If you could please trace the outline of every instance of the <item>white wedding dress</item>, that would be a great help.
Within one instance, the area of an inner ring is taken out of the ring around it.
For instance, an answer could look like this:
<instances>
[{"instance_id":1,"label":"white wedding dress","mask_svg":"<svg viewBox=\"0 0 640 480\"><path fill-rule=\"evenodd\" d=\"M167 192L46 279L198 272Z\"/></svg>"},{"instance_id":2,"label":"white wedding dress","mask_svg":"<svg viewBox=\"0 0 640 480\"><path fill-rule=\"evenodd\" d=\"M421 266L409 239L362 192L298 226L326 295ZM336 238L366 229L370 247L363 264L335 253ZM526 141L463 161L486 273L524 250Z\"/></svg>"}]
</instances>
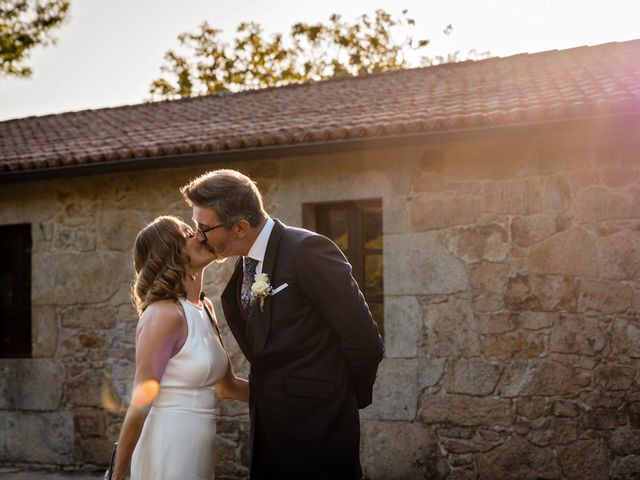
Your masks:
<instances>
[{"instance_id":1,"label":"white wedding dress","mask_svg":"<svg viewBox=\"0 0 640 480\"><path fill-rule=\"evenodd\" d=\"M228 359L217 333L204 309L186 300L181 299L188 327L188 335L183 347L168 363L160 383L160 389L147 417L140 437L132 456L131 480L210 480L214 478L215 439L216 433L214 384L224 377L228 367Z\"/></svg>"}]
</instances>

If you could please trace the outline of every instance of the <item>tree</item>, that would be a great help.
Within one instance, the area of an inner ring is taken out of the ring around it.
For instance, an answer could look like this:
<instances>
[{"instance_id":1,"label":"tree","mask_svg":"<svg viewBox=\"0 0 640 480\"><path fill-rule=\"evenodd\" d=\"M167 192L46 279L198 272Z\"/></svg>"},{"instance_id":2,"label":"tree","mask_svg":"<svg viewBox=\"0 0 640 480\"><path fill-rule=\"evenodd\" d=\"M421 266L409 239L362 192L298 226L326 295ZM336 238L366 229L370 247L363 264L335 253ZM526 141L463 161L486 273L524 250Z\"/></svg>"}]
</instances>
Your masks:
<instances>
[{"instance_id":1,"label":"tree","mask_svg":"<svg viewBox=\"0 0 640 480\"><path fill-rule=\"evenodd\" d=\"M251 22L239 24L232 47L220 40L220 30L213 28L205 22L197 33L183 33L177 39L187 54L183 56L170 49L165 55L165 63L160 70L168 75L156 80L151 85L150 92L154 98L180 98L204 94L233 92L327 79L342 76L353 76L406 68L412 66L408 56L423 50L430 41L426 39L415 40L406 33L400 41L393 38L393 31L415 27L415 20L409 17L405 9L397 19L383 10L377 10L373 19L362 14L353 25L346 22L337 14L330 16L328 24L314 24L296 23L291 28L289 39L286 43L280 33L266 39L259 24ZM422 65L457 60L457 52L447 57L422 58ZM443 32L448 35L452 29L450 24Z\"/></svg>"},{"instance_id":2,"label":"tree","mask_svg":"<svg viewBox=\"0 0 640 480\"><path fill-rule=\"evenodd\" d=\"M24 64L33 48L39 45L44 46L55 43L55 39L52 35L52 31L59 27L66 19L69 7L69 0L0 0L0 77L7 76L29 77L32 73L32 69Z\"/></svg>"}]
</instances>

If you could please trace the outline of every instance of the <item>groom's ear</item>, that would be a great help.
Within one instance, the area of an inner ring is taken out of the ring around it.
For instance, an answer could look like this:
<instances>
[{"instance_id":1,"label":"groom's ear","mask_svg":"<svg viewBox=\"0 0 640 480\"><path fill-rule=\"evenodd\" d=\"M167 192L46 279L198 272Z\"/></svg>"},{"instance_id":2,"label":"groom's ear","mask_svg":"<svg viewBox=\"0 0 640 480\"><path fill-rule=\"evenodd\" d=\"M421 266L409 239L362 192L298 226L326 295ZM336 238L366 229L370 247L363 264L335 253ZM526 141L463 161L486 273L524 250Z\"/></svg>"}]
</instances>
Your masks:
<instances>
[{"instance_id":1,"label":"groom's ear","mask_svg":"<svg viewBox=\"0 0 640 480\"><path fill-rule=\"evenodd\" d=\"M234 227L236 231L237 236L241 238L245 237L251 232L252 228L248 221L243 219L236 223Z\"/></svg>"}]
</instances>

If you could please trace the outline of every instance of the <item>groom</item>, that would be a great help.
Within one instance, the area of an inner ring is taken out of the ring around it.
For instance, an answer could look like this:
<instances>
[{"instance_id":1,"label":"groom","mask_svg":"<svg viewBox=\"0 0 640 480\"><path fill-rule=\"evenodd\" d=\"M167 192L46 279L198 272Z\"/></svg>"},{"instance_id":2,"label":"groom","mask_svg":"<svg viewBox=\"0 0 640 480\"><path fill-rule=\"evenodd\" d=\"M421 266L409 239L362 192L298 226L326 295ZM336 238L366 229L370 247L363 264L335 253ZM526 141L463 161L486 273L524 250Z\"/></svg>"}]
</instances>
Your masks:
<instances>
[{"instance_id":1,"label":"groom","mask_svg":"<svg viewBox=\"0 0 640 480\"><path fill-rule=\"evenodd\" d=\"M270 219L264 210L260 193L251 179L234 170L215 170L200 176L180 190L191 207L199 241L219 257L239 256L232 276L222 295L222 305L227 322L240 347L250 363L250 422L251 480L272 479L357 479L361 477L359 454L359 410L370 404L378 365L383 355L383 343L364 298L351 274L351 267L339 249L328 238L306 230L286 226L276 219Z\"/></svg>"}]
</instances>

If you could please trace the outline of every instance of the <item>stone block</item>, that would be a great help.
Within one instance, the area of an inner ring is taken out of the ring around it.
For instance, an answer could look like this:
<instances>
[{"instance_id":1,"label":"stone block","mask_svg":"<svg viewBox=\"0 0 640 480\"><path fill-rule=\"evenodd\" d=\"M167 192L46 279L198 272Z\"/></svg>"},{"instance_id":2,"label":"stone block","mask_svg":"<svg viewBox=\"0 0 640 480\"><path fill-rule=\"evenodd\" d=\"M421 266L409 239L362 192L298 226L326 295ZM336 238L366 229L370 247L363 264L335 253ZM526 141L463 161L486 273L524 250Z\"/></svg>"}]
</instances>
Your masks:
<instances>
[{"instance_id":1,"label":"stone block","mask_svg":"<svg viewBox=\"0 0 640 480\"><path fill-rule=\"evenodd\" d=\"M606 314L622 313L633 308L634 298L634 290L630 285L619 282L605 282L585 279L581 282L578 305L578 311L583 312L596 312Z\"/></svg>"},{"instance_id":2,"label":"stone block","mask_svg":"<svg viewBox=\"0 0 640 480\"><path fill-rule=\"evenodd\" d=\"M507 439L504 434L495 431L484 427L445 427L437 429L439 443L449 454L462 455L488 451L503 443Z\"/></svg>"},{"instance_id":3,"label":"stone block","mask_svg":"<svg viewBox=\"0 0 640 480\"><path fill-rule=\"evenodd\" d=\"M474 223L483 212L482 205L477 196L443 193L423 193L417 195L411 202L409 209L410 226L412 231L419 232L441 229L447 227L459 225L468 225Z\"/></svg>"},{"instance_id":4,"label":"stone block","mask_svg":"<svg viewBox=\"0 0 640 480\"><path fill-rule=\"evenodd\" d=\"M443 375L447 359L439 358L418 357L418 391L420 392L426 388L433 387L439 382Z\"/></svg>"},{"instance_id":5,"label":"stone block","mask_svg":"<svg viewBox=\"0 0 640 480\"><path fill-rule=\"evenodd\" d=\"M66 391L67 398L70 403L76 406L93 407L102 407L104 402L109 404L110 380L102 371L91 369L84 371L76 377L68 381Z\"/></svg>"},{"instance_id":6,"label":"stone block","mask_svg":"<svg viewBox=\"0 0 640 480\"><path fill-rule=\"evenodd\" d=\"M433 431L417 423L395 422L364 421L362 427L362 463L365 477L403 480L431 478L444 478L448 470L446 459L439 450Z\"/></svg>"},{"instance_id":7,"label":"stone block","mask_svg":"<svg viewBox=\"0 0 640 480\"><path fill-rule=\"evenodd\" d=\"M447 178L439 173L439 172L427 170L420 170L413 178L411 186L411 192L415 193L430 192L441 192L446 190L447 184Z\"/></svg>"},{"instance_id":8,"label":"stone block","mask_svg":"<svg viewBox=\"0 0 640 480\"><path fill-rule=\"evenodd\" d=\"M101 438L83 438L78 441L79 453L83 462L99 465L104 465L109 461L113 446L113 442L107 439Z\"/></svg>"},{"instance_id":9,"label":"stone block","mask_svg":"<svg viewBox=\"0 0 640 480\"><path fill-rule=\"evenodd\" d=\"M417 360L385 358L380 365L373 391L373 403L361 412L361 418L380 420L406 420L411 421L415 419L418 398L417 385L417 370L418 364Z\"/></svg>"},{"instance_id":10,"label":"stone block","mask_svg":"<svg viewBox=\"0 0 640 480\"><path fill-rule=\"evenodd\" d=\"M637 429L631 428L619 428L611 432L608 438L608 446L611 453L615 456L640 455L640 443L638 440L638 433Z\"/></svg>"},{"instance_id":11,"label":"stone block","mask_svg":"<svg viewBox=\"0 0 640 480\"><path fill-rule=\"evenodd\" d=\"M477 397L465 395L431 395L426 393L422 396L419 414L420 419L427 424L450 424L466 426L482 425L487 426L507 426L512 424L513 420L512 406L510 400L492 397Z\"/></svg>"},{"instance_id":12,"label":"stone block","mask_svg":"<svg viewBox=\"0 0 640 480\"><path fill-rule=\"evenodd\" d=\"M517 311L528 310L550 312L577 312L580 282L577 278L564 276L536 275L517 274L509 278L504 297L505 304L508 309Z\"/></svg>"},{"instance_id":13,"label":"stone block","mask_svg":"<svg viewBox=\"0 0 640 480\"><path fill-rule=\"evenodd\" d=\"M148 222L145 214L132 210L103 210L98 213L96 230L98 247L101 250L126 251L132 251L134 246L136 235Z\"/></svg>"},{"instance_id":14,"label":"stone block","mask_svg":"<svg viewBox=\"0 0 640 480\"><path fill-rule=\"evenodd\" d=\"M424 319L426 330L426 340L423 347L425 356L448 357L469 357L478 356L481 352L478 326L468 301L452 299L444 303L430 304L426 306Z\"/></svg>"},{"instance_id":15,"label":"stone block","mask_svg":"<svg viewBox=\"0 0 640 480\"><path fill-rule=\"evenodd\" d=\"M523 397L515 400L516 408L516 414L517 416L526 418L531 420L539 418L545 415L546 411L546 402L544 398L528 397Z\"/></svg>"},{"instance_id":16,"label":"stone block","mask_svg":"<svg viewBox=\"0 0 640 480\"><path fill-rule=\"evenodd\" d=\"M608 339L607 325L597 319L586 317L561 315L554 327L551 334L550 345L550 350L554 352L567 353L572 353L591 356L598 354L606 346Z\"/></svg>"},{"instance_id":17,"label":"stone block","mask_svg":"<svg viewBox=\"0 0 640 480\"><path fill-rule=\"evenodd\" d=\"M385 313L384 319L385 327L385 354L387 358L400 357L415 357L417 353L417 346L421 335L422 325L422 307L415 297L409 296L385 296Z\"/></svg>"},{"instance_id":18,"label":"stone block","mask_svg":"<svg viewBox=\"0 0 640 480\"><path fill-rule=\"evenodd\" d=\"M0 412L0 425L6 426L5 432L5 449L0 451L1 461L16 463L45 463L63 465L67 465L73 462L75 445L73 415L69 412L15 412Z\"/></svg>"},{"instance_id":19,"label":"stone block","mask_svg":"<svg viewBox=\"0 0 640 480\"><path fill-rule=\"evenodd\" d=\"M397 197L387 197L383 198L383 232L385 235L392 234L406 233L410 231L409 220L409 213L410 199L405 196L401 196Z\"/></svg>"},{"instance_id":20,"label":"stone block","mask_svg":"<svg viewBox=\"0 0 640 480\"><path fill-rule=\"evenodd\" d=\"M567 175L571 188L571 189L574 194L580 190L589 187L593 186L597 186L600 182L600 171L593 169L595 170L582 170L570 172Z\"/></svg>"},{"instance_id":21,"label":"stone block","mask_svg":"<svg viewBox=\"0 0 640 480\"><path fill-rule=\"evenodd\" d=\"M598 408L615 409L622 409L626 399L626 394L631 392L606 391L598 390L590 390L592 391L582 392L579 397L581 410L590 411Z\"/></svg>"},{"instance_id":22,"label":"stone block","mask_svg":"<svg viewBox=\"0 0 640 480\"><path fill-rule=\"evenodd\" d=\"M525 215L543 212L543 186L541 181L537 179L519 179L496 182L486 182L483 197L483 212L490 212L495 214L512 215Z\"/></svg>"},{"instance_id":23,"label":"stone block","mask_svg":"<svg viewBox=\"0 0 640 480\"><path fill-rule=\"evenodd\" d=\"M575 441L578 436L578 424L577 419L569 418L544 417L536 419L531 422L531 429L527 437L530 442L539 446L544 446L556 444L567 444Z\"/></svg>"},{"instance_id":24,"label":"stone block","mask_svg":"<svg viewBox=\"0 0 640 480\"><path fill-rule=\"evenodd\" d=\"M108 252L93 252L76 254L66 253L55 254L47 253L39 253L32 256L33 271L38 273L32 278L32 301L34 305L67 305L83 303L98 303L108 300L120 287L124 283L128 283L130 279L128 275L131 261L128 255Z\"/></svg>"},{"instance_id":25,"label":"stone block","mask_svg":"<svg viewBox=\"0 0 640 480\"><path fill-rule=\"evenodd\" d=\"M545 339L544 334L525 330L517 330L517 331L505 333L501 335L487 335L482 338L482 349L485 355L489 357L504 358L510 357L519 358L535 358L540 356L545 350Z\"/></svg>"},{"instance_id":26,"label":"stone block","mask_svg":"<svg viewBox=\"0 0 640 480\"><path fill-rule=\"evenodd\" d=\"M635 318L616 318L613 324L611 344L613 351L616 355L634 358L640 358L640 320Z\"/></svg>"},{"instance_id":27,"label":"stone block","mask_svg":"<svg viewBox=\"0 0 640 480\"><path fill-rule=\"evenodd\" d=\"M54 356L57 348L58 338L58 325L56 319L56 312L54 306L42 306L34 305L32 308L31 318L32 322L32 357L37 358L45 358Z\"/></svg>"},{"instance_id":28,"label":"stone block","mask_svg":"<svg viewBox=\"0 0 640 480\"><path fill-rule=\"evenodd\" d=\"M452 465L451 469L447 477L446 476L447 480L475 480L478 478L478 474L477 469L473 463L460 466L456 466Z\"/></svg>"},{"instance_id":29,"label":"stone block","mask_svg":"<svg viewBox=\"0 0 640 480\"><path fill-rule=\"evenodd\" d=\"M490 295L477 295L473 297L471 304L474 312L483 313L492 312L496 312L504 309L504 302L502 296L489 294Z\"/></svg>"},{"instance_id":30,"label":"stone block","mask_svg":"<svg viewBox=\"0 0 640 480\"><path fill-rule=\"evenodd\" d=\"M589 277L597 277L598 273L597 254L597 248L594 238L586 229L575 227L542 241L531 248L527 258L528 267L530 272L544 274L552 274Z\"/></svg>"},{"instance_id":31,"label":"stone block","mask_svg":"<svg viewBox=\"0 0 640 480\"><path fill-rule=\"evenodd\" d=\"M603 390L614 390L626 391L630 389L634 381L637 370L638 369L631 366L605 364L601 364L594 370L594 382L595 386Z\"/></svg>"},{"instance_id":32,"label":"stone block","mask_svg":"<svg viewBox=\"0 0 640 480\"><path fill-rule=\"evenodd\" d=\"M583 189L577 192L574 202L575 221L579 223L584 223L599 222L605 220L632 218L638 213L631 195L626 195L618 190L613 190L598 186Z\"/></svg>"},{"instance_id":33,"label":"stone block","mask_svg":"<svg viewBox=\"0 0 640 480\"><path fill-rule=\"evenodd\" d=\"M471 288L474 293L491 294L503 294L505 289L510 269L510 265L503 263L495 263L483 262L472 265L470 269L470 284Z\"/></svg>"},{"instance_id":34,"label":"stone block","mask_svg":"<svg viewBox=\"0 0 640 480\"><path fill-rule=\"evenodd\" d=\"M601 170L600 171L600 177L604 186L616 188L640 183L640 171L636 169L622 168L606 168Z\"/></svg>"},{"instance_id":35,"label":"stone block","mask_svg":"<svg viewBox=\"0 0 640 480\"><path fill-rule=\"evenodd\" d=\"M544 204L543 211L547 213L564 213L570 208L571 202L571 186L568 177L565 175L559 176L557 175L546 178L544 182L544 197L543 202Z\"/></svg>"},{"instance_id":36,"label":"stone block","mask_svg":"<svg viewBox=\"0 0 640 480\"><path fill-rule=\"evenodd\" d=\"M405 195L411 190L412 175L407 175L418 163L418 151L414 146L403 149L368 149L357 152L349 152L324 155L286 158L279 166L280 174L278 180L271 182L273 189L279 189L274 197L275 201L282 203L300 204L306 202L310 203L386 197L398 195ZM402 159L403 168L396 168L388 162L390 156ZM242 168L253 168L251 161L241 165ZM331 181L327 181L327 171L331 171ZM309 188L315 185L321 185L321 188ZM279 188L279 185L286 185L286 188ZM231 164L229 168L239 168Z\"/></svg>"},{"instance_id":37,"label":"stone block","mask_svg":"<svg viewBox=\"0 0 640 480\"><path fill-rule=\"evenodd\" d=\"M479 331L484 334L496 335L514 331L517 327L519 322L517 314L505 312L500 312L498 313L484 313L476 315Z\"/></svg>"},{"instance_id":38,"label":"stone block","mask_svg":"<svg viewBox=\"0 0 640 480\"><path fill-rule=\"evenodd\" d=\"M76 252L83 252L95 250L96 236L92 227L86 225L72 226L68 226L60 224L56 224L54 228L53 245L53 250Z\"/></svg>"},{"instance_id":39,"label":"stone block","mask_svg":"<svg viewBox=\"0 0 640 480\"><path fill-rule=\"evenodd\" d=\"M75 422L76 430L81 436L86 438L95 437L103 437L106 432L106 424L104 415L101 411L93 410L81 410L76 412L75 417Z\"/></svg>"},{"instance_id":40,"label":"stone block","mask_svg":"<svg viewBox=\"0 0 640 480\"><path fill-rule=\"evenodd\" d=\"M466 271L463 263L448 253L444 247L438 243L436 234L428 233L409 233L411 234L388 235L384 238L384 252L395 252L394 255L385 255L384 264L384 290L386 295L422 295L451 293L465 290L469 287Z\"/></svg>"},{"instance_id":41,"label":"stone block","mask_svg":"<svg viewBox=\"0 0 640 480\"><path fill-rule=\"evenodd\" d=\"M569 367L558 362L544 360L536 362L523 360L514 362L506 369L499 386L500 394L505 397L528 395L539 396L572 395L580 392L590 385L591 381L590 374L573 367Z\"/></svg>"},{"instance_id":42,"label":"stone block","mask_svg":"<svg viewBox=\"0 0 640 480\"><path fill-rule=\"evenodd\" d=\"M579 440L567 446L562 447L558 449L558 458L565 476L572 480L582 480L588 478L591 480L605 480L609 478L609 459L608 452L600 439L593 439L591 440Z\"/></svg>"},{"instance_id":43,"label":"stone block","mask_svg":"<svg viewBox=\"0 0 640 480\"><path fill-rule=\"evenodd\" d=\"M107 305L83 304L85 305L75 305L64 307L60 310L59 316L62 327L69 328L79 328L93 330L111 329L115 326L118 318L116 310L114 307Z\"/></svg>"},{"instance_id":44,"label":"stone block","mask_svg":"<svg viewBox=\"0 0 640 480\"><path fill-rule=\"evenodd\" d=\"M536 446L516 434L512 438L490 451L477 456L479 478L486 479L517 480L529 480L556 479L561 478L561 472L552 449Z\"/></svg>"},{"instance_id":45,"label":"stone block","mask_svg":"<svg viewBox=\"0 0 640 480\"><path fill-rule=\"evenodd\" d=\"M640 476L640 455L633 455L620 458L615 458L612 463L610 480L637 480Z\"/></svg>"},{"instance_id":46,"label":"stone block","mask_svg":"<svg viewBox=\"0 0 640 480\"><path fill-rule=\"evenodd\" d=\"M508 232L499 224L484 225L458 229L446 232L443 242L447 249L451 254L467 263L476 263L481 261L500 262L506 259L510 251L511 246Z\"/></svg>"},{"instance_id":47,"label":"stone block","mask_svg":"<svg viewBox=\"0 0 640 480\"><path fill-rule=\"evenodd\" d=\"M522 312L518 317L518 321L522 328L529 330L539 331L553 326L557 318L557 314L553 314L546 312Z\"/></svg>"},{"instance_id":48,"label":"stone block","mask_svg":"<svg viewBox=\"0 0 640 480\"><path fill-rule=\"evenodd\" d=\"M445 180L444 172L446 168L446 162L442 148L426 148L421 153L419 163L417 166L417 170L412 177L412 192L429 191L437 190L442 187L441 183Z\"/></svg>"},{"instance_id":49,"label":"stone block","mask_svg":"<svg viewBox=\"0 0 640 480\"><path fill-rule=\"evenodd\" d=\"M574 401L561 399L553 401L552 410L553 415L560 417L569 417L573 418L578 416L580 412L578 405Z\"/></svg>"},{"instance_id":50,"label":"stone block","mask_svg":"<svg viewBox=\"0 0 640 480\"><path fill-rule=\"evenodd\" d=\"M45 411L58 410L61 401L63 385L65 380L65 368L57 362L50 359L1 359L0 364L0 410L24 410Z\"/></svg>"},{"instance_id":51,"label":"stone block","mask_svg":"<svg viewBox=\"0 0 640 480\"><path fill-rule=\"evenodd\" d=\"M597 237L597 242L599 255L598 259L600 275L602 279L640 281L640 239L637 231L623 230L609 235L601 235Z\"/></svg>"},{"instance_id":52,"label":"stone block","mask_svg":"<svg viewBox=\"0 0 640 480\"><path fill-rule=\"evenodd\" d=\"M485 396L491 394L494 390L501 372L501 368L497 365L478 359L459 359L451 362L451 367L447 373L447 379L446 388L448 393L453 393Z\"/></svg>"},{"instance_id":53,"label":"stone block","mask_svg":"<svg viewBox=\"0 0 640 480\"><path fill-rule=\"evenodd\" d=\"M619 428L627 423L627 417L625 411L621 409L605 408L596 408L583 412L580 417L581 428L597 430L613 430Z\"/></svg>"},{"instance_id":54,"label":"stone block","mask_svg":"<svg viewBox=\"0 0 640 480\"><path fill-rule=\"evenodd\" d=\"M528 247L567 229L571 224L571 218L564 216L554 216L537 214L532 215L516 217L512 220L511 227L511 232L513 241L517 246L524 247Z\"/></svg>"}]
</instances>

